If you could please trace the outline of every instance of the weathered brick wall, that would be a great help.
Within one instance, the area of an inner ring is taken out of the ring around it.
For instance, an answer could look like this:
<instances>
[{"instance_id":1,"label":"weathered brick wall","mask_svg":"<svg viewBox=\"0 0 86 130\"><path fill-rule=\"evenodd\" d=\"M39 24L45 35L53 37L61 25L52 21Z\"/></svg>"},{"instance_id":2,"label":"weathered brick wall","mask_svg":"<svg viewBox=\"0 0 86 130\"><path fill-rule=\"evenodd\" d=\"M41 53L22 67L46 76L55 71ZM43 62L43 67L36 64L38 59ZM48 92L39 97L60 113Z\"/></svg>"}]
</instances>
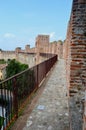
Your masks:
<instances>
[{"instance_id":1,"label":"weathered brick wall","mask_svg":"<svg viewBox=\"0 0 86 130\"><path fill-rule=\"evenodd\" d=\"M67 36L65 45L64 49L65 48L67 52L64 55L64 56L66 60L67 75L67 79L69 91L69 106L70 116L71 130L82 130L83 128L83 101L85 98L86 79L86 0L73 0L73 3L71 15L69 23L68 28ZM85 124L86 123L85 121L86 117L84 119ZM86 128L83 129L86 130Z\"/></svg>"},{"instance_id":2,"label":"weathered brick wall","mask_svg":"<svg viewBox=\"0 0 86 130\"><path fill-rule=\"evenodd\" d=\"M84 110L83 121L84 119L83 124L83 130L86 130L86 89L85 91L85 99L84 106Z\"/></svg>"},{"instance_id":3,"label":"weathered brick wall","mask_svg":"<svg viewBox=\"0 0 86 130\"><path fill-rule=\"evenodd\" d=\"M64 43L63 50L63 58L65 59L66 67L67 83L68 89L68 94L69 96L69 92L70 80L70 70L71 56L71 45L70 47L71 39L71 35L72 33L71 24L72 26L71 21L72 21L70 17L70 20L68 24L67 34L66 39Z\"/></svg>"}]
</instances>

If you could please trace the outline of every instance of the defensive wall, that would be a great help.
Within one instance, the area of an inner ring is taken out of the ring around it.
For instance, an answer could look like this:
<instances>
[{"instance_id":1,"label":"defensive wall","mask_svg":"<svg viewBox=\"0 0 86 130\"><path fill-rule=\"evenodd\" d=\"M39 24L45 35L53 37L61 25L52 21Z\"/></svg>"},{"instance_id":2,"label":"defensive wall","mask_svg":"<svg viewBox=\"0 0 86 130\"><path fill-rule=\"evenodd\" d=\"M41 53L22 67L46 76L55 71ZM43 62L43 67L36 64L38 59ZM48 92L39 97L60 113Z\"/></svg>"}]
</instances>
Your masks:
<instances>
[{"instance_id":1,"label":"defensive wall","mask_svg":"<svg viewBox=\"0 0 86 130\"><path fill-rule=\"evenodd\" d=\"M51 54L57 54L59 58L63 58L63 43L57 42L50 43L49 35L38 35L36 38L35 46L34 48L30 48L30 45L26 45L24 50L21 49L21 47L18 47L14 50L16 51L0 51L0 59L4 59L6 60L11 59L15 59L23 63L25 63L29 65L29 67L31 67L37 64L38 64L43 61L49 58Z\"/></svg>"},{"instance_id":2,"label":"defensive wall","mask_svg":"<svg viewBox=\"0 0 86 130\"><path fill-rule=\"evenodd\" d=\"M85 92L86 86L86 0L73 0L73 2L71 14L68 26L67 35L66 40L64 44L63 55L66 61L67 78L69 99L69 103L70 121L70 130L86 130L86 105L85 98L86 90Z\"/></svg>"},{"instance_id":3,"label":"defensive wall","mask_svg":"<svg viewBox=\"0 0 86 130\"><path fill-rule=\"evenodd\" d=\"M35 54L33 53L28 53L30 54L23 52L9 51L0 51L0 59L5 59L7 61L9 59L15 59L20 62L23 63L30 65L28 66L31 67L35 65Z\"/></svg>"}]
</instances>

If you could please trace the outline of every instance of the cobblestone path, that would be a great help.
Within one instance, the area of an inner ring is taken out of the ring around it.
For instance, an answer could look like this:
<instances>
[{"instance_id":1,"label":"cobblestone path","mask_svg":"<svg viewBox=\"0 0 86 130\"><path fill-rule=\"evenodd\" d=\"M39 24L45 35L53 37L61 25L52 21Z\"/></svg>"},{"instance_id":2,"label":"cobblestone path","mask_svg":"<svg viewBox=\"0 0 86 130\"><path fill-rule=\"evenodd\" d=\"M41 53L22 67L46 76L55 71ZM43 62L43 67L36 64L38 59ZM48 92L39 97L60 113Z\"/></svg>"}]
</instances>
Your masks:
<instances>
[{"instance_id":1,"label":"cobblestone path","mask_svg":"<svg viewBox=\"0 0 86 130\"><path fill-rule=\"evenodd\" d=\"M69 130L69 122L68 105L68 98L66 93L67 93L66 76L64 61L65 60L59 60L56 64L50 76L48 82L47 80L45 88L44 90L38 101L29 117L28 116L26 124L23 128L23 130Z\"/></svg>"}]
</instances>

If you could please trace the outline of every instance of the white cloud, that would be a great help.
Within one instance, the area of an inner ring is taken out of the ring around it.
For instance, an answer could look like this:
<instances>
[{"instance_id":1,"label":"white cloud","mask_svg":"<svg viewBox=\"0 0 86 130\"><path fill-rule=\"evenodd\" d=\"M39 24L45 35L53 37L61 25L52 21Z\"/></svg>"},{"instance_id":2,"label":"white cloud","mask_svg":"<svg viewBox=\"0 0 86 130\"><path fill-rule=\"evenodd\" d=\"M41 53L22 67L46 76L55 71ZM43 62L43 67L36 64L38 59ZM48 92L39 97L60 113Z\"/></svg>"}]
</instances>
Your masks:
<instances>
[{"instance_id":1,"label":"white cloud","mask_svg":"<svg viewBox=\"0 0 86 130\"><path fill-rule=\"evenodd\" d=\"M50 34L50 38L54 38L55 36L55 32L51 32Z\"/></svg>"},{"instance_id":2,"label":"white cloud","mask_svg":"<svg viewBox=\"0 0 86 130\"><path fill-rule=\"evenodd\" d=\"M5 33L4 36L4 38L14 38L16 36L14 34L10 33Z\"/></svg>"}]
</instances>

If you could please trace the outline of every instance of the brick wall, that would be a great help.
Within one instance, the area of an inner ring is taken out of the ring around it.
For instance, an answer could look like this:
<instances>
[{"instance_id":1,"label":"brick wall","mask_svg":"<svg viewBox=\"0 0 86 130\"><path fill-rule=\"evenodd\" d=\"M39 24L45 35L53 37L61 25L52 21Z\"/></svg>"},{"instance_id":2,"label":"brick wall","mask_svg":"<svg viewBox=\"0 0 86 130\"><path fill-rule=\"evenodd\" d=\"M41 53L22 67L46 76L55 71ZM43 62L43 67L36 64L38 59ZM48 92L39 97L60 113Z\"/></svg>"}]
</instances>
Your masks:
<instances>
[{"instance_id":1,"label":"brick wall","mask_svg":"<svg viewBox=\"0 0 86 130\"><path fill-rule=\"evenodd\" d=\"M66 60L67 76L67 80L69 92L69 103L70 121L70 129L73 130L82 130L83 128L83 101L85 98L86 79L86 0L73 0L72 10L70 19L68 27L66 41L64 47L64 49L67 51L64 51L64 56ZM85 124L86 123L85 121L86 117L84 119ZM86 130L86 128L83 129Z\"/></svg>"},{"instance_id":2,"label":"brick wall","mask_svg":"<svg viewBox=\"0 0 86 130\"><path fill-rule=\"evenodd\" d=\"M85 92L85 96L84 109L83 120L84 120L83 123L83 130L86 130L86 89Z\"/></svg>"}]
</instances>

